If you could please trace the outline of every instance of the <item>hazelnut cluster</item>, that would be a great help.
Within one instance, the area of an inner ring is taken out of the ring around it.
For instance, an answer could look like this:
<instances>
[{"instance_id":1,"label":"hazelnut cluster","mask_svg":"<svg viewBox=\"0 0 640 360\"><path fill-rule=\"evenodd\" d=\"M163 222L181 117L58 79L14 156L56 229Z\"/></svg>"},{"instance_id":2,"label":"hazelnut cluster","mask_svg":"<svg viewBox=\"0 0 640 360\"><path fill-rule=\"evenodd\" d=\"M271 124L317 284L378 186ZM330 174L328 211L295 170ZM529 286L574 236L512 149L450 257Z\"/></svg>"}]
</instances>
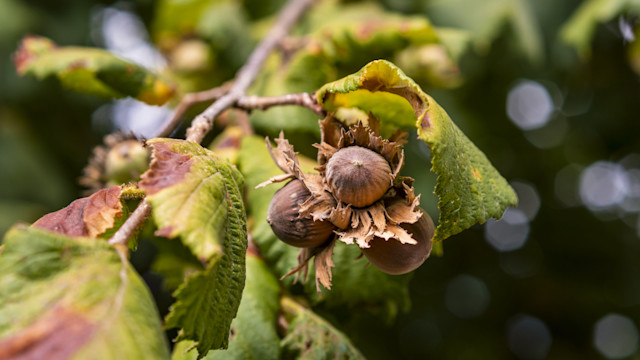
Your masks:
<instances>
[{"instance_id":1,"label":"hazelnut cluster","mask_svg":"<svg viewBox=\"0 0 640 360\"><path fill-rule=\"evenodd\" d=\"M336 239L348 244L357 244L370 262L379 269L390 274L401 274L409 272L420 266L430 254L434 229L433 222L427 213L419 207L419 196L414 195L413 179L398 175L404 164L404 152L401 146L406 142L407 132L397 132L387 139L380 137L379 121L371 115L366 124L360 122L348 128L330 115L321 121L321 144L313 144L318 150L318 174L304 174L292 146L281 132L275 150L267 138L267 147L273 159L284 174L275 176L257 187L293 179L274 195L269 207L267 220L276 235L287 244L301 248L298 258L299 265L286 275L296 274L306 276L308 261L315 256L316 280L317 286L331 287L331 269L334 265L331 259Z\"/></svg>"},{"instance_id":2,"label":"hazelnut cluster","mask_svg":"<svg viewBox=\"0 0 640 360\"><path fill-rule=\"evenodd\" d=\"M99 190L112 185L117 185L138 180L142 174L148 167L150 155L149 150L144 146L142 141L138 140L133 134L113 133L105 136L103 140L103 145L96 146L93 150L92 156L89 160L89 164L83 169L83 175L78 180L81 185L87 188L85 192L87 196L94 193Z\"/></svg>"}]
</instances>

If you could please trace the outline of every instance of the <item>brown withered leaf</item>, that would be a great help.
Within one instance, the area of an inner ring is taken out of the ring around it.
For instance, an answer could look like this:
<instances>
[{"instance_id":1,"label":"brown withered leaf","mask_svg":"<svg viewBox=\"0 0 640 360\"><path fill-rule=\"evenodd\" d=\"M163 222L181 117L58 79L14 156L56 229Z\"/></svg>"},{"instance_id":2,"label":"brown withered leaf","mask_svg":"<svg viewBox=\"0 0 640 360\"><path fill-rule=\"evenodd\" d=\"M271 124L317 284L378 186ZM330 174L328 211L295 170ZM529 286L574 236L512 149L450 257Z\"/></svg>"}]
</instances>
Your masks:
<instances>
[{"instance_id":1,"label":"brown withered leaf","mask_svg":"<svg viewBox=\"0 0 640 360\"><path fill-rule=\"evenodd\" d=\"M185 175L189 173L193 162L191 155L181 154L172 151L168 143L154 143L153 146L152 160L149 169L141 177L139 187L147 192L148 195L152 195L167 187L173 185L182 181Z\"/></svg>"},{"instance_id":2,"label":"brown withered leaf","mask_svg":"<svg viewBox=\"0 0 640 360\"><path fill-rule=\"evenodd\" d=\"M32 226L39 228L74 237L81 236L98 237L114 226L116 218L122 217L123 206L120 200L120 196L122 190L120 186L113 186L108 188L100 190L92 195L84 198L77 199L65 208L46 215L37 220Z\"/></svg>"},{"instance_id":3,"label":"brown withered leaf","mask_svg":"<svg viewBox=\"0 0 640 360\"><path fill-rule=\"evenodd\" d=\"M0 342L0 359L38 360L42 359L61 360L70 358L73 354L92 338L96 325L91 323L80 314L60 306L56 306L28 327Z\"/></svg>"}]
</instances>

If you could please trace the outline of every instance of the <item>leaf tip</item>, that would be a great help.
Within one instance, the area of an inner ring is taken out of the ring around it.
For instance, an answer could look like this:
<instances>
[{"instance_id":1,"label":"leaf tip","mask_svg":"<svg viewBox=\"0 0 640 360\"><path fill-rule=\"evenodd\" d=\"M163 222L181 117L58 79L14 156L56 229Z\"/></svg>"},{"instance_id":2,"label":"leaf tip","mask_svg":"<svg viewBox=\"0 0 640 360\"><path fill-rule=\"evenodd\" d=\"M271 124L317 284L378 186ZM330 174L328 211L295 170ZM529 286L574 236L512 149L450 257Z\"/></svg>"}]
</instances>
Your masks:
<instances>
[{"instance_id":1,"label":"leaf tip","mask_svg":"<svg viewBox=\"0 0 640 360\"><path fill-rule=\"evenodd\" d=\"M54 42L47 38L35 35L27 35L22 39L18 48L12 58L14 65L19 75L23 75L27 72L29 65L43 53L56 48L56 46Z\"/></svg>"}]
</instances>

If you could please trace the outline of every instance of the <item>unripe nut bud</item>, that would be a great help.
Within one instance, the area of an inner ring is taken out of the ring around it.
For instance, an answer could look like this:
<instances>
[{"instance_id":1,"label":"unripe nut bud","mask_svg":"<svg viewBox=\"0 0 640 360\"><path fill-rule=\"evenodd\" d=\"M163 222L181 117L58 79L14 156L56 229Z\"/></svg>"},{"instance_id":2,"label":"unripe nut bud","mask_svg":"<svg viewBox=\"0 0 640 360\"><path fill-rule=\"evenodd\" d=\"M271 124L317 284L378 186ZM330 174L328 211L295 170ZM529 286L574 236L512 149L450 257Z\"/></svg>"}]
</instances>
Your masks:
<instances>
[{"instance_id":1,"label":"unripe nut bud","mask_svg":"<svg viewBox=\"0 0 640 360\"><path fill-rule=\"evenodd\" d=\"M417 241L417 244L404 244L394 239L386 240L382 238L376 237L369 242L370 247L361 249L363 253L372 264L382 271L389 274L396 275L404 274L414 270L424 263L430 254L432 248L432 244L431 240L434 234L434 225L432 219L424 210L420 209L422 211L422 215L418 221L412 224L407 223L399 225L404 229L411 234L413 238Z\"/></svg>"},{"instance_id":2,"label":"unripe nut bud","mask_svg":"<svg viewBox=\"0 0 640 360\"><path fill-rule=\"evenodd\" d=\"M276 236L284 242L292 246L299 247L312 247L321 245L330 239L336 227L330 221L315 221L310 218L300 218L299 213L300 205L309 198L311 194L300 180L292 180L275 193L270 203L268 210L267 220Z\"/></svg>"},{"instance_id":3,"label":"unripe nut bud","mask_svg":"<svg viewBox=\"0 0 640 360\"><path fill-rule=\"evenodd\" d=\"M339 150L329 159L326 165L326 179L336 199L357 208L366 207L377 201L385 194L392 184L393 177L389 163L383 156L370 149L358 146L350 146Z\"/></svg>"}]
</instances>

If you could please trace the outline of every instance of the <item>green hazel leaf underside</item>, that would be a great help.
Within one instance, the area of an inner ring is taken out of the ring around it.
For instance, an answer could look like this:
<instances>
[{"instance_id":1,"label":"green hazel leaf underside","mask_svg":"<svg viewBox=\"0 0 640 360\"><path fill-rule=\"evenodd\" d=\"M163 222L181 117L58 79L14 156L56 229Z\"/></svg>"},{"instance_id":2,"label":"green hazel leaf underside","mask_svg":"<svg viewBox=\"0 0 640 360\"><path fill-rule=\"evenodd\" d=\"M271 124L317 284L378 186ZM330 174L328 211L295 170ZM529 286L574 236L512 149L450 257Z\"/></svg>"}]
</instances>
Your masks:
<instances>
[{"instance_id":1,"label":"green hazel leaf underside","mask_svg":"<svg viewBox=\"0 0 640 360\"><path fill-rule=\"evenodd\" d=\"M34 228L14 227L4 237L4 248L0 256L0 358L25 359L169 359L168 347L155 304L142 279L124 258L119 257L115 250L103 240L86 238L71 238Z\"/></svg>"},{"instance_id":2,"label":"green hazel leaf underside","mask_svg":"<svg viewBox=\"0 0 640 360\"><path fill-rule=\"evenodd\" d=\"M279 339L276 329L277 319L279 308L279 297L280 289L278 281L263 260L248 252L246 261L247 269L247 274L245 287L237 316L232 323L232 336L227 350L211 351L205 356L204 360L225 360L262 359L280 359L279 346ZM173 356L173 360L195 360L197 355L195 349L190 349L194 342L189 341L182 341L175 346Z\"/></svg>"},{"instance_id":3,"label":"green hazel leaf underside","mask_svg":"<svg viewBox=\"0 0 640 360\"><path fill-rule=\"evenodd\" d=\"M46 37L28 36L22 40L20 47L14 55L14 63L19 74L23 75L27 74L42 79L53 76L57 77L65 88L81 93L111 98L120 98L129 96L152 105L160 105L165 103L174 95L174 85L145 68L130 62L121 59L108 51L96 48L72 47L59 47Z\"/></svg>"},{"instance_id":4,"label":"green hazel leaf underside","mask_svg":"<svg viewBox=\"0 0 640 360\"><path fill-rule=\"evenodd\" d=\"M245 281L245 254L247 245L246 218L242 196L244 181L237 169L210 151L193 142L170 139L152 139L147 142L152 148L153 160L148 172L144 174L139 186L149 193L147 197L153 208L153 217L159 229L156 234L170 238L179 237L195 256L207 264L205 269L190 276L175 292L176 301L167 316L165 327L182 329L178 339L196 340L200 356L204 356L209 349L227 348L231 321L236 315Z\"/></svg>"},{"instance_id":5,"label":"green hazel leaf underside","mask_svg":"<svg viewBox=\"0 0 640 360\"><path fill-rule=\"evenodd\" d=\"M396 94L406 99L413 109L413 114L404 113L406 117L401 118L379 113L374 114L382 119L382 124L405 127L410 123L417 128L419 138L427 143L431 150L432 171L438 176L434 194L438 195L439 221L433 240L437 242L456 234L478 223L483 223L490 218L500 218L506 208L517 204L516 194L481 151L472 143L452 121L444 110L413 81L392 63L382 60L377 60L368 64L356 73L322 87L316 94L318 102L329 111L336 110L336 103L349 103L343 98L355 92L356 98L367 94L356 90L365 89L373 93L381 91ZM368 108L360 108L363 112L369 112ZM363 103L356 99L353 103ZM396 111L390 108L389 112Z\"/></svg>"},{"instance_id":6,"label":"green hazel leaf underside","mask_svg":"<svg viewBox=\"0 0 640 360\"><path fill-rule=\"evenodd\" d=\"M322 296L318 296L316 286L312 261L310 263L309 277L304 282L306 291L314 303L324 302L328 305L337 307L347 305L370 304L381 305L390 310L391 314L408 308L409 302L407 287L409 276L395 276L384 274L372 266L367 266L366 259L356 260L360 253L358 247L339 244L334 248L333 260L335 264L332 290L323 292ZM246 180L249 191L248 197L250 205L248 211L253 220L252 239L259 246L261 253L273 269L278 277L285 275L292 268L298 265L297 256L299 249L288 245L281 241L275 236L266 220L268 207L272 197L284 183L274 184L258 189L254 189L256 185L274 176L282 174L282 172L272 160L265 145L264 139L257 137L248 137L243 140L239 156L239 167ZM299 155L301 165L312 161ZM294 276L283 279L288 286L293 282ZM307 172L311 170L303 165L303 170ZM362 286L358 284L370 284L371 286Z\"/></svg>"},{"instance_id":7,"label":"green hazel leaf underside","mask_svg":"<svg viewBox=\"0 0 640 360\"><path fill-rule=\"evenodd\" d=\"M287 335L281 340L281 346L285 355L300 360L348 359L352 360L365 359L356 347L352 344L347 336L311 310L302 306L289 297L283 297L281 301L282 310L288 321Z\"/></svg>"}]
</instances>

